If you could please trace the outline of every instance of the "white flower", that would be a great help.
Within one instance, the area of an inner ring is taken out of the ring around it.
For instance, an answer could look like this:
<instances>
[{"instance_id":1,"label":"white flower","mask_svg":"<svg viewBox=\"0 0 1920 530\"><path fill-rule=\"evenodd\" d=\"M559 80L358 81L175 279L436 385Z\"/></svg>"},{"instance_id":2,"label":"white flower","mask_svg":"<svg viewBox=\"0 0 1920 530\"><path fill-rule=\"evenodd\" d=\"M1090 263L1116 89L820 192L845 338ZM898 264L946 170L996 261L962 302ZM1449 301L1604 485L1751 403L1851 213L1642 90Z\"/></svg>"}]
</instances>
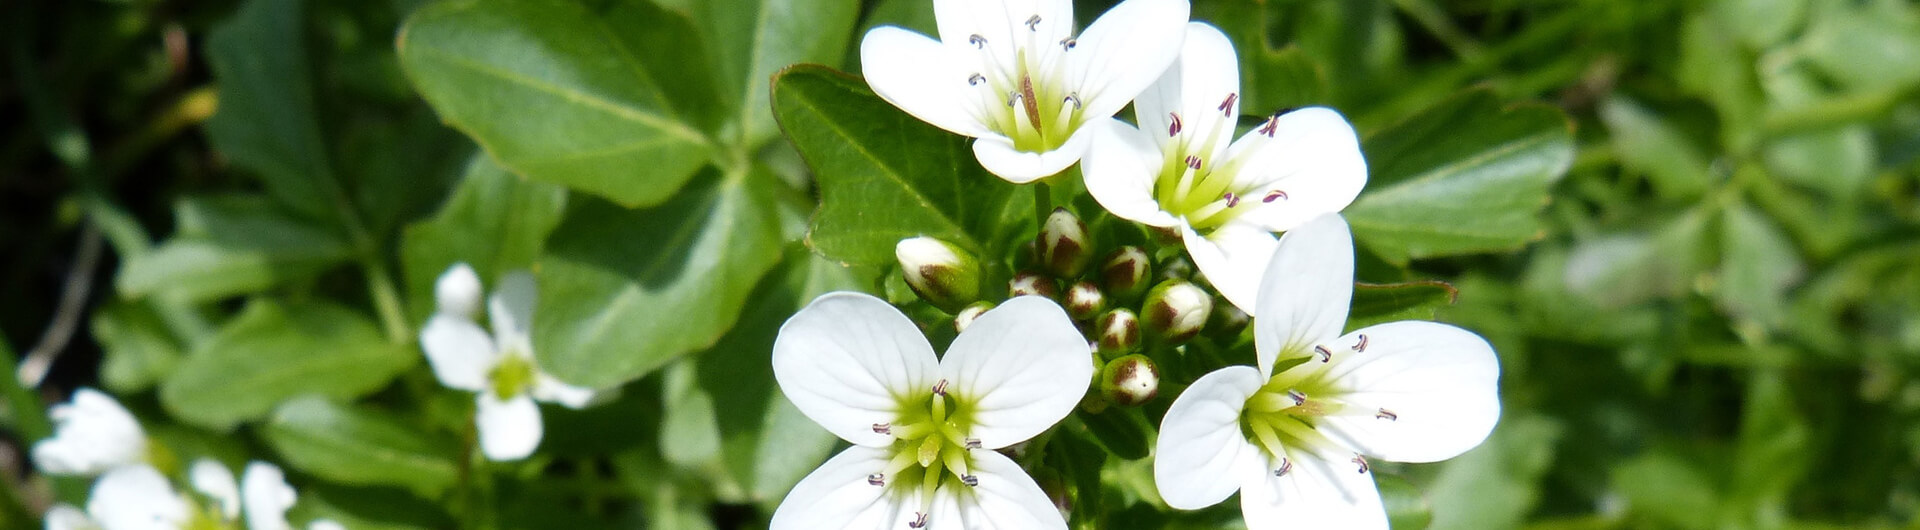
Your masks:
<instances>
[{"instance_id":1,"label":"white flower","mask_svg":"<svg viewBox=\"0 0 1920 530\"><path fill-rule=\"evenodd\" d=\"M142 464L121 467L107 473L93 486L86 513L67 505L54 506L45 517L47 530L174 530L208 528L234 528L244 515L247 530L292 530L284 514L295 503L296 495L277 466L257 461L249 463L244 477L237 484L231 471L218 462L205 458L194 461L189 470L189 482L208 504L203 506L176 492L164 476L150 466ZM311 522L308 530L341 530L339 523L324 519Z\"/></svg>"},{"instance_id":2,"label":"white flower","mask_svg":"<svg viewBox=\"0 0 1920 530\"><path fill-rule=\"evenodd\" d=\"M1245 523L1252 528L1387 528L1386 514L1369 473L1368 457L1400 462L1430 462L1448 459L1478 445L1490 432L1501 412L1497 394L1498 362L1491 347L1479 336L1456 327L1432 322L1405 321L1374 325L1341 336L1351 297L1353 270L1352 240L1345 222L1332 213L1293 229L1280 240L1260 290L1255 340L1259 367L1235 366L1212 372L1195 381L1167 410L1158 437L1153 476L1163 498L1173 508L1196 509L1219 503L1238 490Z\"/></svg>"},{"instance_id":3,"label":"white flower","mask_svg":"<svg viewBox=\"0 0 1920 530\"><path fill-rule=\"evenodd\" d=\"M109 395L90 388L79 388L69 403L51 406L50 415L56 425L54 435L35 444L31 452L35 463L44 473L60 475L96 475L118 467L144 462L147 454L147 440L136 418Z\"/></svg>"},{"instance_id":4,"label":"white flower","mask_svg":"<svg viewBox=\"0 0 1920 530\"><path fill-rule=\"evenodd\" d=\"M1059 305L1040 297L1018 296L981 315L954 340L943 359L937 357L917 326L898 310L870 295L841 292L821 296L784 323L773 347L774 373L782 391L804 414L854 446L829 460L797 484L774 512L772 530L833 528L1066 529L1065 522L1045 493L1014 461L995 451L1038 435L1065 417L1084 395L1094 373L1090 349Z\"/></svg>"},{"instance_id":5,"label":"white flower","mask_svg":"<svg viewBox=\"0 0 1920 530\"><path fill-rule=\"evenodd\" d=\"M1195 264L1223 296L1243 311L1258 316L1254 297L1277 239L1272 233L1288 230L1320 214L1339 211L1352 202L1366 182L1366 167L1353 129L1335 110L1308 108L1273 116L1236 140L1231 140L1240 114L1237 61L1230 41L1210 24L1190 23L1178 62L1133 102L1138 128L1115 120L1095 137L1082 165L1087 189L1100 204L1119 217L1153 226L1178 229Z\"/></svg>"},{"instance_id":6,"label":"white flower","mask_svg":"<svg viewBox=\"0 0 1920 530\"><path fill-rule=\"evenodd\" d=\"M495 461L524 458L538 446L544 430L535 400L557 403L572 408L584 407L593 396L593 391L564 383L539 370L533 356L529 332L537 291L532 275L522 271L507 274L487 301L492 337L472 319L481 295L477 274L463 262L448 269L436 283L436 299L440 309L422 329L420 341L437 378L448 387L478 393L476 418L482 452Z\"/></svg>"},{"instance_id":7,"label":"white flower","mask_svg":"<svg viewBox=\"0 0 1920 530\"><path fill-rule=\"evenodd\" d=\"M1162 73L1174 59L1190 9L1187 0L1125 0L1075 36L1071 0L933 0L940 41L890 25L868 31L861 44L862 69L871 88L884 99L917 118L951 132L975 138L973 148L979 162L991 172L1013 183L1027 183L1059 172L1080 159L1089 142L1092 125L1102 125Z\"/></svg>"}]
</instances>

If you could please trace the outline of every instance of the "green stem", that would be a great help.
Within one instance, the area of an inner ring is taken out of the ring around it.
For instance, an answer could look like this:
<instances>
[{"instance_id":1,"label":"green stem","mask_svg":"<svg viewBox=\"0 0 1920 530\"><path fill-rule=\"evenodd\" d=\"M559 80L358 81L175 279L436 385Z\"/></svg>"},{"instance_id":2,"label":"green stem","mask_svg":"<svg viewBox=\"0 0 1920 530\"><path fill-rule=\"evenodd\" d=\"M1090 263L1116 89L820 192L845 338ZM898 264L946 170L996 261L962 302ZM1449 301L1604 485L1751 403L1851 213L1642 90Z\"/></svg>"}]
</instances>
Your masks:
<instances>
[{"instance_id":1,"label":"green stem","mask_svg":"<svg viewBox=\"0 0 1920 530\"><path fill-rule=\"evenodd\" d=\"M1054 208L1052 204L1052 200L1050 188L1044 179L1034 183L1033 187L1034 191L1035 213L1036 226L1043 228L1047 219L1051 214Z\"/></svg>"},{"instance_id":2,"label":"green stem","mask_svg":"<svg viewBox=\"0 0 1920 530\"><path fill-rule=\"evenodd\" d=\"M369 290L376 310L380 317L389 339L392 343L403 343L410 339L411 330L401 306L399 294L385 264L376 256L369 255L362 257L361 263L363 270L369 281Z\"/></svg>"}]
</instances>

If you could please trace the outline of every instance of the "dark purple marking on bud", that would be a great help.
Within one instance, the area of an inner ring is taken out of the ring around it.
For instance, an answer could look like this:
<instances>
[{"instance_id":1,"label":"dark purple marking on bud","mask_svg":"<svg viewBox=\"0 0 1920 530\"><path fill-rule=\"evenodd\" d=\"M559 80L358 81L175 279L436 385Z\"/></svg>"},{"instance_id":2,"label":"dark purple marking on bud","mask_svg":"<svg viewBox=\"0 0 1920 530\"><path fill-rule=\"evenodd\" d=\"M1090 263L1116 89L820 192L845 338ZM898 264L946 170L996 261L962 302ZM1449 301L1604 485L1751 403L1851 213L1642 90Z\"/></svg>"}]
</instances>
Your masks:
<instances>
[{"instance_id":1,"label":"dark purple marking on bud","mask_svg":"<svg viewBox=\"0 0 1920 530\"><path fill-rule=\"evenodd\" d=\"M1228 97L1217 107L1217 109L1230 117L1233 113L1233 105L1237 102L1238 94L1236 93L1230 93Z\"/></svg>"},{"instance_id":2,"label":"dark purple marking on bud","mask_svg":"<svg viewBox=\"0 0 1920 530\"><path fill-rule=\"evenodd\" d=\"M891 435L891 427L890 423L875 423L871 426L874 433L882 434Z\"/></svg>"},{"instance_id":3,"label":"dark purple marking on bud","mask_svg":"<svg viewBox=\"0 0 1920 530\"><path fill-rule=\"evenodd\" d=\"M1170 122L1168 132L1168 137L1176 136L1182 129L1182 122L1178 113L1170 112Z\"/></svg>"},{"instance_id":4,"label":"dark purple marking on bud","mask_svg":"<svg viewBox=\"0 0 1920 530\"><path fill-rule=\"evenodd\" d=\"M1288 198L1288 194L1281 190L1273 190L1265 195L1262 200L1263 203L1270 203L1276 200Z\"/></svg>"},{"instance_id":5,"label":"dark purple marking on bud","mask_svg":"<svg viewBox=\"0 0 1920 530\"><path fill-rule=\"evenodd\" d=\"M985 76L979 73L974 73L969 77L968 82L970 86L976 86L985 81L986 80Z\"/></svg>"},{"instance_id":6,"label":"dark purple marking on bud","mask_svg":"<svg viewBox=\"0 0 1920 530\"><path fill-rule=\"evenodd\" d=\"M1231 192L1228 192L1223 195L1223 198L1226 202L1228 208L1232 208L1237 207L1240 198Z\"/></svg>"},{"instance_id":7,"label":"dark purple marking on bud","mask_svg":"<svg viewBox=\"0 0 1920 530\"><path fill-rule=\"evenodd\" d=\"M1330 361L1333 354L1329 349L1322 345L1316 345L1313 350L1320 355L1321 355L1323 364Z\"/></svg>"},{"instance_id":8,"label":"dark purple marking on bud","mask_svg":"<svg viewBox=\"0 0 1920 530\"><path fill-rule=\"evenodd\" d=\"M1037 31L1037 25L1043 20L1039 15L1035 14L1026 20L1025 24L1030 28L1030 31Z\"/></svg>"},{"instance_id":9,"label":"dark purple marking on bud","mask_svg":"<svg viewBox=\"0 0 1920 530\"><path fill-rule=\"evenodd\" d=\"M947 379L942 379L935 384L932 389L933 393L940 396L946 396L946 389L949 383Z\"/></svg>"},{"instance_id":10,"label":"dark purple marking on bud","mask_svg":"<svg viewBox=\"0 0 1920 530\"><path fill-rule=\"evenodd\" d=\"M1370 465L1367 459L1362 455L1356 454L1354 458L1350 461L1358 465L1358 473L1363 474L1367 474L1370 470Z\"/></svg>"},{"instance_id":11,"label":"dark purple marking on bud","mask_svg":"<svg viewBox=\"0 0 1920 530\"><path fill-rule=\"evenodd\" d=\"M1376 419L1385 419L1391 421L1397 421L1397 414L1385 408L1380 408L1376 415Z\"/></svg>"},{"instance_id":12,"label":"dark purple marking on bud","mask_svg":"<svg viewBox=\"0 0 1920 530\"><path fill-rule=\"evenodd\" d=\"M1274 471L1274 477L1283 477L1290 473L1293 466L1290 459L1283 457L1280 467Z\"/></svg>"},{"instance_id":13,"label":"dark purple marking on bud","mask_svg":"<svg viewBox=\"0 0 1920 530\"><path fill-rule=\"evenodd\" d=\"M1368 344L1368 337L1364 334L1360 334L1357 338L1358 340L1356 344L1353 348L1356 353L1364 352Z\"/></svg>"},{"instance_id":14,"label":"dark purple marking on bud","mask_svg":"<svg viewBox=\"0 0 1920 530\"><path fill-rule=\"evenodd\" d=\"M876 486L885 486L885 478L883 473L874 473L867 476L867 481L869 485Z\"/></svg>"}]
</instances>

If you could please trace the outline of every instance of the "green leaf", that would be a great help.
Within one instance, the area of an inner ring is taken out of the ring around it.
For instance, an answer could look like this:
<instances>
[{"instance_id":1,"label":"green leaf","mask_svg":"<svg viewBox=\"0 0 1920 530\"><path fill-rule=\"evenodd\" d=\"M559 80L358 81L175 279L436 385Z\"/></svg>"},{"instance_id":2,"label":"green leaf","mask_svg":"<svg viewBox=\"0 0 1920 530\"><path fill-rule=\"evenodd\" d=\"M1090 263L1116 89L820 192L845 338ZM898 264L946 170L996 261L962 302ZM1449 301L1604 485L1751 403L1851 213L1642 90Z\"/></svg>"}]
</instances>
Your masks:
<instances>
[{"instance_id":1,"label":"green leaf","mask_svg":"<svg viewBox=\"0 0 1920 530\"><path fill-rule=\"evenodd\" d=\"M1798 44L1800 50L1817 68L1845 85L1858 89L1909 87L1920 82L1920 18L1906 2L1815 2L1811 22Z\"/></svg>"},{"instance_id":2,"label":"green leaf","mask_svg":"<svg viewBox=\"0 0 1920 530\"><path fill-rule=\"evenodd\" d=\"M1385 473L1376 473L1373 478L1389 517L1390 528L1405 529L1413 529L1428 528L1433 517L1431 504L1417 487L1400 475Z\"/></svg>"},{"instance_id":3,"label":"green leaf","mask_svg":"<svg viewBox=\"0 0 1920 530\"><path fill-rule=\"evenodd\" d=\"M1326 74L1315 59L1296 45L1276 50L1268 44L1269 6L1263 2L1216 2L1194 5L1194 19L1213 21L1232 40L1240 67L1242 119L1264 119L1266 114L1284 109L1327 103L1328 84Z\"/></svg>"},{"instance_id":4,"label":"green leaf","mask_svg":"<svg viewBox=\"0 0 1920 530\"><path fill-rule=\"evenodd\" d=\"M1835 199L1853 200L1866 191L1875 175L1875 165L1879 158L1872 130L1863 123L1845 126L1802 132L1777 138L1765 149L1765 162L1769 171L1783 180L1813 189Z\"/></svg>"},{"instance_id":5,"label":"green leaf","mask_svg":"<svg viewBox=\"0 0 1920 530\"><path fill-rule=\"evenodd\" d=\"M567 199L566 189L550 183L527 181L506 171L484 154L476 154L469 163L465 175L451 197L433 217L411 225L404 231L401 249L402 270L408 287L411 314L420 321L433 311L435 281L447 268L462 261L473 267L483 280L498 278L507 271L532 267L547 236L560 222Z\"/></svg>"},{"instance_id":6,"label":"green leaf","mask_svg":"<svg viewBox=\"0 0 1920 530\"><path fill-rule=\"evenodd\" d=\"M212 145L237 165L257 171L269 192L277 199L310 217L331 216L334 200L341 200L316 115L305 35L303 0L248 0L234 16L207 37L207 57L219 86L219 110L205 123Z\"/></svg>"},{"instance_id":7,"label":"green leaf","mask_svg":"<svg viewBox=\"0 0 1920 530\"><path fill-rule=\"evenodd\" d=\"M1549 201L1548 190L1568 169L1574 153L1569 121L1559 109L1535 105L1502 107L1490 91L1476 89L1454 97L1367 138L1363 145L1372 173L1367 191L1344 212L1359 242L1395 265L1403 265L1410 259L1516 249L1543 236L1545 227L1536 215Z\"/></svg>"},{"instance_id":8,"label":"green leaf","mask_svg":"<svg viewBox=\"0 0 1920 530\"><path fill-rule=\"evenodd\" d=\"M1572 250L1565 268L1565 285L1573 292L1604 307L1619 308L1652 299L1677 296L1694 287L1700 274L1712 266L1714 257L1710 238L1713 218L1697 208L1662 223L1653 233L1635 232L1605 235L1582 242Z\"/></svg>"},{"instance_id":9,"label":"green leaf","mask_svg":"<svg viewBox=\"0 0 1920 530\"><path fill-rule=\"evenodd\" d=\"M780 230L771 188L778 185L759 173L736 173L717 179L703 179L656 209L628 210L600 200L574 200L563 222L553 233L535 271L541 291L533 326L535 349L542 366L564 381L603 389L638 378L684 354L706 348L732 327L757 280L775 267L781 256Z\"/></svg>"},{"instance_id":10,"label":"green leaf","mask_svg":"<svg viewBox=\"0 0 1920 530\"><path fill-rule=\"evenodd\" d=\"M160 401L170 413L184 422L217 430L226 430L239 423L261 418L286 398L311 393L343 399L361 396L381 388L396 375L414 365L419 355L411 347L388 343L374 323L360 313L328 303L316 301L285 306L269 300L256 300L211 338L196 347L186 361L160 385Z\"/></svg>"},{"instance_id":11,"label":"green leaf","mask_svg":"<svg viewBox=\"0 0 1920 530\"><path fill-rule=\"evenodd\" d=\"M289 401L276 409L262 431L265 440L291 467L336 483L351 485L389 485L405 487L423 496L433 497L451 487L459 480L458 447L454 441L428 436L412 423L377 411L335 403L314 395Z\"/></svg>"},{"instance_id":12,"label":"green leaf","mask_svg":"<svg viewBox=\"0 0 1920 530\"><path fill-rule=\"evenodd\" d=\"M1125 408L1115 406L1099 413L1083 413L1078 416L1087 429L1099 443L1111 454L1122 459L1136 460L1150 455L1155 430L1137 409Z\"/></svg>"},{"instance_id":13,"label":"green leaf","mask_svg":"<svg viewBox=\"0 0 1920 530\"><path fill-rule=\"evenodd\" d=\"M695 85L708 77L696 51L687 49L695 40L685 18L640 1L607 2L597 10L569 0L484 0L435 3L415 13L403 28L398 43L401 62L423 96L448 123L473 138L506 167L530 178L558 183L630 206L651 206L672 197L708 159L711 142L691 124L690 109L708 108L705 86Z\"/></svg>"},{"instance_id":14,"label":"green leaf","mask_svg":"<svg viewBox=\"0 0 1920 530\"><path fill-rule=\"evenodd\" d=\"M1451 285L1437 280L1389 284L1356 283L1351 301L1347 325L1349 331L1376 324L1405 320L1432 320L1439 308L1454 304L1459 292Z\"/></svg>"},{"instance_id":15,"label":"green leaf","mask_svg":"<svg viewBox=\"0 0 1920 530\"><path fill-rule=\"evenodd\" d=\"M845 53L861 3L853 0L709 0L692 3L694 18L701 24L722 99L731 103L735 115L722 130L723 135L740 137L739 147L752 148L772 138L777 132L769 101L771 79L776 72L796 63L836 64ZM729 135L728 128L738 128Z\"/></svg>"},{"instance_id":16,"label":"green leaf","mask_svg":"<svg viewBox=\"0 0 1920 530\"><path fill-rule=\"evenodd\" d=\"M176 218L180 230L174 238L146 253L129 258L118 273L116 284L122 295L138 297L161 293L198 301L261 291L291 280L310 277L351 257L351 248L337 232L292 215L276 202L257 196L188 197L176 206Z\"/></svg>"},{"instance_id":17,"label":"green leaf","mask_svg":"<svg viewBox=\"0 0 1920 530\"><path fill-rule=\"evenodd\" d=\"M161 318L149 304L116 301L97 310L91 320L91 328L94 339L102 346L103 359L100 368L102 381L107 388L117 393L126 394L144 390L169 374L182 358L180 343L167 329Z\"/></svg>"},{"instance_id":18,"label":"green leaf","mask_svg":"<svg viewBox=\"0 0 1920 530\"><path fill-rule=\"evenodd\" d=\"M1432 505L1432 530L1458 529L1514 528L1519 526L1541 496L1539 481L1553 465L1556 447L1567 430L1559 421L1539 416L1508 415L1482 445L1442 464L1440 472L1425 488Z\"/></svg>"},{"instance_id":19,"label":"green leaf","mask_svg":"<svg viewBox=\"0 0 1920 530\"><path fill-rule=\"evenodd\" d=\"M798 65L776 76L773 93L775 113L782 127L817 176L822 201L807 239L814 251L851 265L893 266L895 245L902 239L924 235L940 238L981 256L1001 255L994 251L1004 210L1030 201L1012 185L984 171L974 158L966 138L947 133L897 110L871 92L861 80L823 67Z\"/></svg>"},{"instance_id":20,"label":"green leaf","mask_svg":"<svg viewBox=\"0 0 1920 530\"><path fill-rule=\"evenodd\" d=\"M452 528L457 527L449 516L437 505L414 496L403 490L388 488L351 488L319 483L300 484L298 502L289 513L289 519L294 521L327 519L357 530L419 530Z\"/></svg>"},{"instance_id":21,"label":"green leaf","mask_svg":"<svg viewBox=\"0 0 1920 530\"><path fill-rule=\"evenodd\" d=\"M1803 277L1806 268L1792 242L1780 228L1768 218L1743 203L1735 202L1723 210L1722 260L1719 279L1714 293L1716 299L1736 320L1752 322L1768 328L1778 328L1784 325L1787 311L1786 291Z\"/></svg>"},{"instance_id":22,"label":"green leaf","mask_svg":"<svg viewBox=\"0 0 1920 530\"><path fill-rule=\"evenodd\" d=\"M1692 139L1654 110L1624 96L1615 96L1605 101L1600 107L1600 118L1607 126L1615 153L1621 158L1623 165L1645 174L1659 195L1671 199L1695 198L1707 191L1711 178L1709 161Z\"/></svg>"}]
</instances>

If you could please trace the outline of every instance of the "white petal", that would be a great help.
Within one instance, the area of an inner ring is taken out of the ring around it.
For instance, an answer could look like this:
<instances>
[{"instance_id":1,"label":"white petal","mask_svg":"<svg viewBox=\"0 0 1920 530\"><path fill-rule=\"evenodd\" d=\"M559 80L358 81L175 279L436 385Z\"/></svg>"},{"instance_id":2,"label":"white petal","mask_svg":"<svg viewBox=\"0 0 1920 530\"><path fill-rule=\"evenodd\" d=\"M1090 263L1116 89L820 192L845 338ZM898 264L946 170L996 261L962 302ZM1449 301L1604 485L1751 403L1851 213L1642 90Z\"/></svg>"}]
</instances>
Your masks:
<instances>
[{"instance_id":1,"label":"white petal","mask_svg":"<svg viewBox=\"0 0 1920 530\"><path fill-rule=\"evenodd\" d=\"M1177 397L1165 414L1156 441L1154 472L1155 485L1168 506L1179 509L1196 510L1219 503L1236 491L1241 484L1232 478L1249 472L1240 468L1258 449L1248 441L1241 428L1241 414L1248 398L1258 391L1266 380L1254 367L1230 366L1205 375L1197 380Z\"/></svg>"},{"instance_id":2,"label":"white petal","mask_svg":"<svg viewBox=\"0 0 1920 530\"><path fill-rule=\"evenodd\" d=\"M1085 115L1096 118L1112 116L1161 76L1178 55L1186 29L1190 7L1186 0L1125 0L1095 20L1077 40L1078 46L1068 54L1070 74L1077 81L1080 96L1086 100Z\"/></svg>"},{"instance_id":3,"label":"white petal","mask_svg":"<svg viewBox=\"0 0 1920 530\"><path fill-rule=\"evenodd\" d=\"M1078 128L1058 149L1039 153L1020 151L1007 138L997 135L978 137L973 143L973 150L977 159L985 169L1007 181L1017 184L1024 184L1059 173L1082 158L1097 132L1093 121Z\"/></svg>"},{"instance_id":4,"label":"white petal","mask_svg":"<svg viewBox=\"0 0 1920 530\"><path fill-rule=\"evenodd\" d=\"M45 473L63 475L94 475L120 466L138 463L144 460L147 445L144 433L136 418L109 395L90 388L80 388L74 393L70 402L52 406L49 414L55 425L54 435L35 444L32 449L32 455L37 467Z\"/></svg>"},{"instance_id":5,"label":"white petal","mask_svg":"<svg viewBox=\"0 0 1920 530\"><path fill-rule=\"evenodd\" d=\"M56 504L49 509L44 516L45 530L98 530L99 526L82 511L74 506L63 504Z\"/></svg>"},{"instance_id":6,"label":"white petal","mask_svg":"<svg viewBox=\"0 0 1920 530\"><path fill-rule=\"evenodd\" d=\"M1292 357L1308 354L1315 345L1337 338L1344 327L1351 299L1354 274L1353 242L1347 224L1336 214L1327 214L1284 234L1262 279L1255 312L1256 346L1261 373L1271 375L1275 360L1283 356Z\"/></svg>"},{"instance_id":7,"label":"white petal","mask_svg":"<svg viewBox=\"0 0 1920 530\"><path fill-rule=\"evenodd\" d=\"M981 315L955 338L939 366L941 376L949 381L948 392L958 400L973 402L971 436L980 440L985 449L996 449L1032 438L1064 418L1083 399L1094 372L1090 347L1061 307L1050 300L1033 295L1014 298Z\"/></svg>"},{"instance_id":8,"label":"white petal","mask_svg":"<svg viewBox=\"0 0 1920 530\"><path fill-rule=\"evenodd\" d=\"M1178 112L1181 118L1181 129L1197 148L1210 134L1217 138L1211 152L1199 153L1210 167L1219 162L1230 144L1239 113L1239 67L1231 41L1214 26L1200 22L1189 22L1180 54L1163 75L1134 99L1136 121L1158 145L1163 145L1174 137L1165 133L1171 130L1171 113ZM1235 97L1234 104L1224 109L1220 107L1231 96Z\"/></svg>"},{"instance_id":9,"label":"white petal","mask_svg":"<svg viewBox=\"0 0 1920 530\"><path fill-rule=\"evenodd\" d=\"M1081 168L1088 192L1108 211L1122 218L1153 226L1165 227L1178 225L1178 219L1163 211L1153 195L1162 160L1161 151L1144 132L1116 119L1106 119L1087 123L1082 129L1094 128L1092 142L1081 163Z\"/></svg>"},{"instance_id":10,"label":"white petal","mask_svg":"<svg viewBox=\"0 0 1920 530\"><path fill-rule=\"evenodd\" d=\"M190 506L172 488L165 477L151 467L143 464L117 468L108 472L95 483L90 494L87 509L92 519L108 530L175 530L187 521L190 514Z\"/></svg>"},{"instance_id":11,"label":"white petal","mask_svg":"<svg viewBox=\"0 0 1920 530\"><path fill-rule=\"evenodd\" d=\"M948 46L980 54L971 39L976 34L986 41L984 54L996 63L1010 69L1015 63L1015 51L1029 44L1046 45L1046 49L1056 49L1053 44L1071 35L1074 25L1072 2L1068 0L934 0L935 16L941 39ZM1031 28L1026 23L1036 16L1040 18ZM975 63L985 62L974 58Z\"/></svg>"},{"instance_id":12,"label":"white petal","mask_svg":"<svg viewBox=\"0 0 1920 530\"><path fill-rule=\"evenodd\" d=\"M335 521L326 519L319 519L310 522L307 527L307 530L349 530L343 525Z\"/></svg>"},{"instance_id":13,"label":"white petal","mask_svg":"<svg viewBox=\"0 0 1920 530\"><path fill-rule=\"evenodd\" d=\"M194 462L189 470L191 484L194 489L208 496L217 504L226 518L233 519L239 516L242 508L240 488L231 472L225 465L210 459L202 458Z\"/></svg>"},{"instance_id":14,"label":"white petal","mask_svg":"<svg viewBox=\"0 0 1920 530\"><path fill-rule=\"evenodd\" d=\"M1249 528L1301 528L1388 529L1388 521L1383 504L1370 473L1360 473L1356 464L1344 461L1345 455L1328 454L1312 455L1299 451L1290 451L1292 466L1286 476L1276 477L1270 473L1263 473L1241 485L1241 506L1244 519ZM1280 463L1269 459L1266 467L1277 470Z\"/></svg>"},{"instance_id":15,"label":"white petal","mask_svg":"<svg viewBox=\"0 0 1920 530\"><path fill-rule=\"evenodd\" d=\"M561 381L545 373L538 373L534 385L531 390L532 395L537 400L560 404L568 408L577 409L583 408L593 399L595 395L592 389L571 385Z\"/></svg>"},{"instance_id":16,"label":"white petal","mask_svg":"<svg viewBox=\"0 0 1920 530\"><path fill-rule=\"evenodd\" d=\"M1197 268L1222 296L1249 315L1257 316L1257 302L1262 280L1278 245L1278 237L1264 229L1240 224L1228 224L1214 230L1204 238L1182 222L1182 235L1185 245Z\"/></svg>"},{"instance_id":17,"label":"white petal","mask_svg":"<svg viewBox=\"0 0 1920 530\"><path fill-rule=\"evenodd\" d=\"M959 528L989 530L1011 530L1066 529L1065 521L1052 501L1030 476L1008 457L992 450L974 450L970 471L978 480L978 486L969 487L947 483L937 494L953 501L959 511L960 521L953 521L944 516L943 510L935 508L931 528Z\"/></svg>"},{"instance_id":18,"label":"white petal","mask_svg":"<svg viewBox=\"0 0 1920 530\"><path fill-rule=\"evenodd\" d=\"M1264 197L1276 190L1286 193L1286 198L1269 202L1252 202L1253 208L1233 221L1251 223L1273 231L1289 230L1322 214L1341 211L1355 199L1367 181L1367 169L1354 129L1336 111L1315 106L1281 115L1270 139L1258 127L1234 142L1226 157L1240 170L1234 177L1234 188L1248 190L1243 197Z\"/></svg>"},{"instance_id":19,"label":"white petal","mask_svg":"<svg viewBox=\"0 0 1920 530\"><path fill-rule=\"evenodd\" d=\"M498 354L492 339L477 324L459 317L437 313L422 329L420 338L421 346L437 378L449 388L471 391L485 391L489 384L489 373L498 362Z\"/></svg>"},{"instance_id":20,"label":"white petal","mask_svg":"<svg viewBox=\"0 0 1920 530\"><path fill-rule=\"evenodd\" d=\"M498 400L494 392L482 392L477 397L478 405L476 419L481 449L490 460L501 461L521 459L531 454L538 445L543 435L543 426L538 406L529 395L523 394L506 401Z\"/></svg>"},{"instance_id":21,"label":"white petal","mask_svg":"<svg viewBox=\"0 0 1920 530\"><path fill-rule=\"evenodd\" d=\"M482 290L481 281L472 267L462 261L453 265L438 278L435 285L435 294L438 313L468 319L474 318L477 313Z\"/></svg>"},{"instance_id":22,"label":"white petal","mask_svg":"<svg viewBox=\"0 0 1920 530\"><path fill-rule=\"evenodd\" d=\"M514 271L503 278L488 300L490 324L495 336L495 346L501 351L516 351L524 353L531 353L530 333L534 308L537 301L537 287L533 276L526 271Z\"/></svg>"},{"instance_id":23,"label":"white petal","mask_svg":"<svg viewBox=\"0 0 1920 530\"><path fill-rule=\"evenodd\" d=\"M1400 462L1432 462L1452 458L1478 445L1488 436L1500 416L1501 405L1498 396L1499 361L1488 342L1472 332L1446 324L1418 321L1404 321L1368 326L1340 339L1339 344L1348 347L1367 335L1366 351L1338 356L1328 373L1336 385L1350 390L1340 399L1354 405L1383 408L1398 416L1392 420L1377 418L1375 414L1345 415L1326 418L1320 431L1368 455Z\"/></svg>"},{"instance_id":24,"label":"white petal","mask_svg":"<svg viewBox=\"0 0 1920 530\"><path fill-rule=\"evenodd\" d=\"M783 324L773 346L772 361L776 381L789 400L812 420L843 439L861 446L882 447L891 444L894 438L872 431L872 424L896 421L902 399L931 392L938 372L938 360L920 330L904 314L878 298L859 293L837 292L821 295Z\"/></svg>"},{"instance_id":25,"label":"white petal","mask_svg":"<svg viewBox=\"0 0 1920 530\"><path fill-rule=\"evenodd\" d=\"M770 530L806 530L830 528L905 528L906 523L914 518L913 511L918 509L918 487L896 487L874 486L868 480L870 474L882 472L886 467L892 452L882 449L854 445L833 457L796 484L777 508L771 519Z\"/></svg>"},{"instance_id":26,"label":"white petal","mask_svg":"<svg viewBox=\"0 0 1920 530\"><path fill-rule=\"evenodd\" d=\"M244 472L241 484L248 530L290 530L291 526L286 519L286 511L296 503L296 493L286 481L282 470L271 464L254 460L248 464Z\"/></svg>"},{"instance_id":27,"label":"white petal","mask_svg":"<svg viewBox=\"0 0 1920 530\"><path fill-rule=\"evenodd\" d=\"M956 56L954 50L928 37L896 27L882 26L869 31L861 42L862 71L869 86L878 95L893 105L921 120L953 133L971 137L995 135L969 110L968 102L977 97L968 83L972 73L963 67L970 59Z\"/></svg>"}]
</instances>

